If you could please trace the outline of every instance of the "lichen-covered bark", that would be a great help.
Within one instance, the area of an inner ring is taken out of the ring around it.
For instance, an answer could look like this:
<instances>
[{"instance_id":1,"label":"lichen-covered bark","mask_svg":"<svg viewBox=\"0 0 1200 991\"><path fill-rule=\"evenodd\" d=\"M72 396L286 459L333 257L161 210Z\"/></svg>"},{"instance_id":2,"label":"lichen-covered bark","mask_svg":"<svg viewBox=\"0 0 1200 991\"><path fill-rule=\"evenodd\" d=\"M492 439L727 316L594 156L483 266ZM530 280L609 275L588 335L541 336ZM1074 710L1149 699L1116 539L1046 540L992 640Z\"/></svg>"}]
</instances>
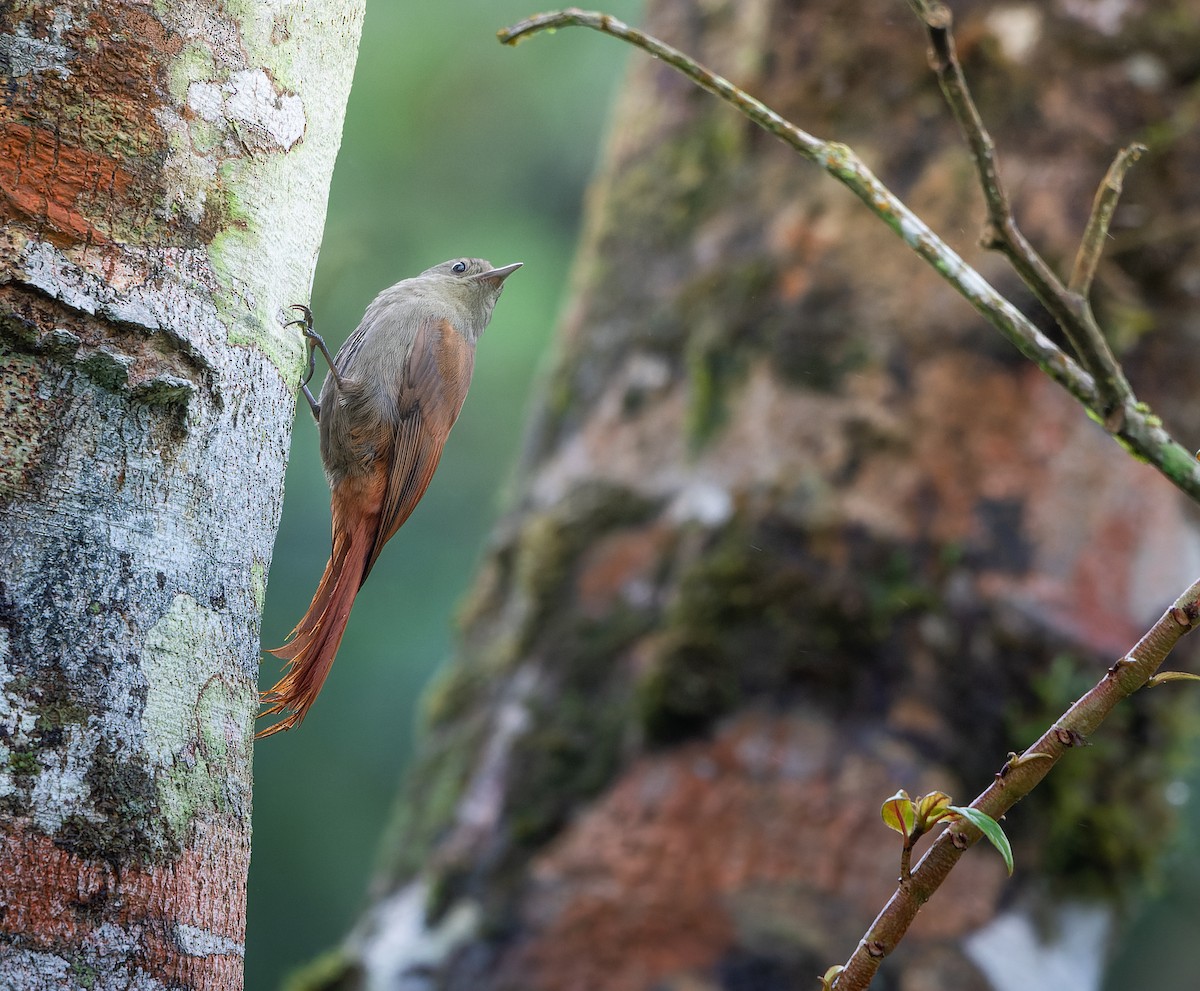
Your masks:
<instances>
[{"instance_id":1,"label":"lichen-covered bark","mask_svg":"<svg viewBox=\"0 0 1200 991\"><path fill-rule=\"evenodd\" d=\"M638 59L618 106L551 372L529 433L519 501L501 525L465 611L460 658L431 696L425 754L411 777L374 905L339 952L312 972L313 986L616 991L801 986L846 957L895 884L900 849L879 821L879 804L895 790L943 789L964 801L1103 671L1195 576L1200 558L1194 511L1154 472L1122 455L1095 424L920 266L844 191L663 66ZM1200 209L1194 79L1200 36L1183 3L1113 11L1072 3L999 7L956 3L961 48L1024 228L1060 269L1069 264L1098 182L1119 145L1140 139L1153 150L1130 180L1096 304L1133 381L1184 437L1195 434L1197 232L1176 222ZM1081 988L1098 980L1117 899L1143 876L1168 823L1159 780L1179 733L1171 698L1134 699L1007 824L1022 868L1013 882L990 851L969 854L887 967L896 985L1009 989L1065 966ZM1000 260L972 246L984 213L972 170L925 62L923 33L902 4L655 1L647 25L821 136L845 141L995 282L1033 313L1034 307Z\"/></svg>"},{"instance_id":2,"label":"lichen-covered bark","mask_svg":"<svg viewBox=\"0 0 1200 991\"><path fill-rule=\"evenodd\" d=\"M361 0L245 4L8 3L0 14L0 66L6 99L0 116L0 679L0 984L7 988L241 988L250 820L251 753L261 607L278 512L302 342L282 325L287 305L307 297L362 16Z\"/></svg>"}]
</instances>

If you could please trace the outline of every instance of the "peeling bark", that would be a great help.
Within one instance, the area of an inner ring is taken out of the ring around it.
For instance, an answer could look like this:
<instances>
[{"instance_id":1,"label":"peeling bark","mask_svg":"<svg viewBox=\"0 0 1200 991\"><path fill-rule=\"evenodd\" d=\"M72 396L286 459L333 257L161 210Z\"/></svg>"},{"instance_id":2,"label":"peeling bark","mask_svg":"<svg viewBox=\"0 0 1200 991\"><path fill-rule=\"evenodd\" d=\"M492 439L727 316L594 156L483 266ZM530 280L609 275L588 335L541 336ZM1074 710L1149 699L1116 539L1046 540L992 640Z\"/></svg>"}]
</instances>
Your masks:
<instances>
[{"instance_id":1,"label":"peeling bark","mask_svg":"<svg viewBox=\"0 0 1200 991\"><path fill-rule=\"evenodd\" d=\"M302 340L282 326L288 304L307 298L362 17L361 0L315 0L231 9L228 4L9 3L0 14L0 66L6 99L0 114L0 585L0 941L0 985L15 988L241 988L250 830L251 734L255 712L261 607L278 515Z\"/></svg>"},{"instance_id":2,"label":"peeling bark","mask_svg":"<svg viewBox=\"0 0 1200 991\"><path fill-rule=\"evenodd\" d=\"M879 820L880 803L898 788L970 796L1130 645L1200 570L1196 511L1151 470L1134 462L838 189L780 145L660 65L635 59L592 200L558 352L530 428L517 504L498 528L465 612L460 657L431 695L425 751L406 788L387 869L356 932L311 974L311 987L609 991L802 986L847 956L894 886L900 850ZM1200 213L1200 136L1192 126L1198 28L1180 3L1125 10L1114 21L1074 2L1013 8L955 3L959 42L1024 230L1060 268L1070 264L1098 183L1117 147L1140 139L1152 152L1130 176L1114 241L1098 277L1097 311L1136 386L1184 437L1198 434L1195 290L1200 253L1195 226L1174 221ZM1022 872L1010 882L994 853L972 851L886 967L897 984L985 990L1028 986L1028 967L1096 987L1119 900L1144 876L1171 824L1160 783L1179 735L1181 697L1136 698L1007 822ZM816 133L848 143L967 258L1030 313L1037 309L999 259L971 246L984 215L973 172L925 61L922 31L901 4L655 1L646 26Z\"/></svg>"}]
</instances>

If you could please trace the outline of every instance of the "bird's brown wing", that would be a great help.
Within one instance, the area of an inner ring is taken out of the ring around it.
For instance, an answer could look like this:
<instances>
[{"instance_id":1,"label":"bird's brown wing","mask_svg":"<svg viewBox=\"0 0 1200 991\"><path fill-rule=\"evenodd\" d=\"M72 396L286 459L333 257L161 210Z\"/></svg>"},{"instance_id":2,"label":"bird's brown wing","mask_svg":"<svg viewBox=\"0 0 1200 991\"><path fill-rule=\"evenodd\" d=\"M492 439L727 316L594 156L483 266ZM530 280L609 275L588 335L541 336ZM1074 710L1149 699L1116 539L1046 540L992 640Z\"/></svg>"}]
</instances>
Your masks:
<instances>
[{"instance_id":1,"label":"bird's brown wing","mask_svg":"<svg viewBox=\"0 0 1200 991\"><path fill-rule=\"evenodd\" d=\"M445 442L464 402L473 372L474 349L447 321L427 322L418 330L408 362L398 381L397 417L387 481L375 541L362 576L365 580L385 544L408 518L425 492L437 467Z\"/></svg>"}]
</instances>

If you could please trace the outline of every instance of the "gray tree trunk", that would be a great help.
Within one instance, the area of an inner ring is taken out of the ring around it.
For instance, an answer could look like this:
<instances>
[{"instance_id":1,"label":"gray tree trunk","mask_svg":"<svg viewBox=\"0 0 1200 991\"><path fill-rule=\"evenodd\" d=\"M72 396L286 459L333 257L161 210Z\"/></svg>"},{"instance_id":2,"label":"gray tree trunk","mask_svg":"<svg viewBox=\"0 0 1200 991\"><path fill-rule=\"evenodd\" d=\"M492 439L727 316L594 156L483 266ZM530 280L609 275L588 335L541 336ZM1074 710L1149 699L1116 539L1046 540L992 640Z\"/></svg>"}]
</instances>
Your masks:
<instances>
[{"instance_id":1,"label":"gray tree trunk","mask_svg":"<svg viewBox=\"0 0 1200 991\"><path fill-rule=\"evenodd\" d=\"M286 306L307 299L362 19L362 0L231 5L209 0L178 4L72 2L7 4L0 11L0 67L6 93L0 131L0 546L0 982L4 988L241 988L260 614L276 524L302 347Z\"/></svg>"},{"instance_id":2,"label":"gray tree trunk","mask_svg":"<svg viewBox=\"0 0 1200 991\"><path fill-rule=\"evenodd\" d=\"M372 906L314 987L558 991L806 987L849 953L896 883L900 845L878 819L889 794L943 789L965 802L1123 652L1200 570L1195 511L1154 472L1134 462L830 180L660 64L635 56L592 201L554 370L545 384L520 470L522 495L498 529L467 608L458 663L432 694L424 755L411 777ZM1068 268L1097 184L1118 147L1141 139L1152 151L1130 179L1096 304L1136 385L1183 437L1200 435L1196 307L1197 229L1200 144L1191 113L1200 27L1181 4L1116 11L1076 3L1012 6L956 2L962 51L1025 230L1060 270ZM1099 985L1117 905L1155 859L1170 820L1160 789L1178 733L1167 694L1130 703L1007 822L1021 869L1012 881L989 849L967 855L882 975L880 987L1017 988ZM1030 313L1037 309L1001 261L973 246L984 215L972 168L925 61L923 34L903 3L653 0L647 25L821 136L847 141L917 210Z\"/></svg>"}]
</instances>

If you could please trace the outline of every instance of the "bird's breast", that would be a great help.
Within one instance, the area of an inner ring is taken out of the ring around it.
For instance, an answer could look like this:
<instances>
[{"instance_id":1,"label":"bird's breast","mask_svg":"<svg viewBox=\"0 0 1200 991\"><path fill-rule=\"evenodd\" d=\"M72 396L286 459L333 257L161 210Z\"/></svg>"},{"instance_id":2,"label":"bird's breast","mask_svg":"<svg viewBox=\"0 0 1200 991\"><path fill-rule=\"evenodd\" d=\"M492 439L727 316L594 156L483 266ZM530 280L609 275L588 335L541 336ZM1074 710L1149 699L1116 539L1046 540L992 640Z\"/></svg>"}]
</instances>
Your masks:
<instances>
[{"instance_id":1,"label":"bird's breast","mask_svg":"<svg viewBox=\"0 0 1200 991\"><path fill-rule=\"evenodd\" d=\"M474 346L455 330L449 321L442 321L433 340L434 355L432 363L437 370L447 411L450 415L450 424L456 419L465 399L473 372Z\"/></svg>"}]
</instances>

